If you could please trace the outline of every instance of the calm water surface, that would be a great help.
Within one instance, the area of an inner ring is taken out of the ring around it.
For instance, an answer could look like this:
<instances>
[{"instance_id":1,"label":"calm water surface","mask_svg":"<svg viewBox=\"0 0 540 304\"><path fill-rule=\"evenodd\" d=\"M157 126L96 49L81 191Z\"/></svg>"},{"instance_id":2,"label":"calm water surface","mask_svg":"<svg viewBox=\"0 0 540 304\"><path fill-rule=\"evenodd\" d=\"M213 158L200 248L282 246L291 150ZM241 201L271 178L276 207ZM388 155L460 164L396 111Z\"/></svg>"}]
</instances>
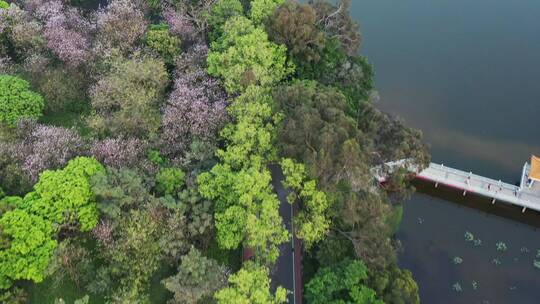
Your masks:
<instances>
[{"instance_id":1,"label":"calm water surface","mask_svg":"<svg viewBox=\"0 0 540 304\"><path fill-rule=\"evenodd\" d=\"M371 60L377 73L376 84L381 96L379 108L401 117L411 126L422 129L426 142L430 144L433 161L512 182L517 182L524 161L533 153L540 154L540 1L532 0L503 1L499 0L352 0L352 14L361 24L364 40L362 52ZM490 210L488 201L468 197L458 205L455 194L445 192L438 196L419 193L406 203L402 226L398 236L404 246L399 258L401 266L411 269L419 284L422 303L540 303L540 269L533 268L533 260L540 247L540 231L533 226L463 205L483 206L482 210ZM469 231L483 243L479 247L464 240L465 231ZM498 208L493 210L498 214L508 214L519 219L519 211ZM540 215L527 216L527 221L540 226ZM508 248L505 252L497 251L495 243L503 241ZM459 266L453 263L454 256L464 260ZM452 285L460 283L462 292L455 292ZM501 264L495 266L494 259Z\"/></svg>"}]
</instances>

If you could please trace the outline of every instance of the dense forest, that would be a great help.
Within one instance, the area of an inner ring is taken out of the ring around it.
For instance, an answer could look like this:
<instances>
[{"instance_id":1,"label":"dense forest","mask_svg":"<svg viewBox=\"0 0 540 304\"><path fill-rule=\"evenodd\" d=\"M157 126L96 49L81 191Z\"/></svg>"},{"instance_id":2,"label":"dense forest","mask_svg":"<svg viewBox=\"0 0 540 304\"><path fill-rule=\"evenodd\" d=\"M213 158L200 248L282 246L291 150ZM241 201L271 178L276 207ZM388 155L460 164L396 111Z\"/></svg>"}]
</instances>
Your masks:
<instances>
[{"instance_id":1,"label":"dense forest","mask_svg":"<svg viewBox=\"0 0 540 304\"><path fill-rule=\"evenodd\" d=\"M271 277L280 253L279 246L292 238L282 219L269 165L279 165L285 177L283 184L289 190L288 203L295 205L295 236L302 241L303 298L306 303L419 303L418 288L410 272L397 266L396 253L400 246L393 236L400 222L403 202L413 191L408 174L394 171L383 186L376 183L369 169L391 160L408 159L420 167L428 163L428 155L420 133L375 108L374 69L360 53L362 38L357 24L349 17L348 1L232 0L20 0L0 3L0 303L284 303L290 291L272 284ZM253 257L243 260L243 251L250 250Z\"/></svg>"}]
</instances>

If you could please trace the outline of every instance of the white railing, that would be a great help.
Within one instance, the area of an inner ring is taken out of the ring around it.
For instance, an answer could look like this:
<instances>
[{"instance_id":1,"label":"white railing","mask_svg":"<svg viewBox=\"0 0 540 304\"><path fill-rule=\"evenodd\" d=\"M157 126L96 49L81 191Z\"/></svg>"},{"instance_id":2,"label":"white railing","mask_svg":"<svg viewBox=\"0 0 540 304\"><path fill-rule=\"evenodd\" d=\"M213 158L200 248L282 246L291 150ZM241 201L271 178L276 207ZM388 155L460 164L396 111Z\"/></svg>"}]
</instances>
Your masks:
<instances>
[{"instance_id":1,"label":"white railing","mask_svg":"<svg viewBox=\"0 0 540 304\"><path fill-rule=\"evenodd\" d=\"M387 176L399 168L404 168L418 175L416 177L434 182L436 186L442 184L462 190L464 195L467 193L473 193L491 198L493 203L498 200L507 202L522 207L524 211L529 208L540 212L540 191L535 191L527 186L527 177L528 167L526 163L524 166L519 186L514 185L490 178L445 166L442 164L430 163L428 167L419 173L416 165L407 159L387 163L381 166L374 167L371 172L380 183L386 181Z\"/></svg>"}]
</instances>

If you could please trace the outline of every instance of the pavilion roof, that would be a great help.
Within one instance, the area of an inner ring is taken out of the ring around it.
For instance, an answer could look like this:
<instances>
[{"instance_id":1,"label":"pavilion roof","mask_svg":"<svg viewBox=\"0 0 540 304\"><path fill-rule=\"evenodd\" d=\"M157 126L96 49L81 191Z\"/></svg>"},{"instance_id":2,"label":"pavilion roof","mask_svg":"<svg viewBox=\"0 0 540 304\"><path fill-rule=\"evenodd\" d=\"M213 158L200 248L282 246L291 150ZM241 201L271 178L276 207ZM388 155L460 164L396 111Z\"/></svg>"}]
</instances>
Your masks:
<instances>
[{"instance_id":1,"label":"pavilion roof","mask_svg":"<svg viewBox=\"0 0 540 304\"><path fill-rule=\"evenodd\" d=\"M533 180L540 181L540 158L533 155L531 157L531 165L529 173L529 178Z\"/></svg>"}]
</instances>

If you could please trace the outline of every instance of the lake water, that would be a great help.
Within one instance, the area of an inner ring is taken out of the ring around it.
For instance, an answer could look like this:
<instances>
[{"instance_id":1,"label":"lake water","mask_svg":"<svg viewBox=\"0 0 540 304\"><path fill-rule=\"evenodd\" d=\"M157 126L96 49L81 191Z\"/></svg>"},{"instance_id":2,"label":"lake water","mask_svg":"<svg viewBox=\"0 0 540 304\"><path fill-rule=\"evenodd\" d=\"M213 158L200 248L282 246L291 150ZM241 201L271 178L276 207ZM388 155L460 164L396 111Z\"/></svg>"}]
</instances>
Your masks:
<instances>
[{"instance_id":1,"label":"lake water","mask_svg":"<svg viewBox=\"0 0 540 304\"><path fill-rule=\"evenodd\" d=\"M351 15L360 22L364 40L362 51L375 66L377 88L381 96L379 108L403 118L408 125L422 130L426 141L431 147L432 161L513 183L518 181L523 163L534 153L540 154L540 0L502 0L352 0ZM530 213L524 218L517 210L490 206L489 201L470 197L460 198L461 194L443 191L434 197L429 185L422 185L426 190L416 194L406 203L402 226L397 236L404 248L399 256L400 265L411 270L419 285L422 303L540 303L540 270L532 265L540 245L540 215ZM467 230L483 243L478 246L464 240ZM496 251L497 242L506 243L507 251ZM453 257L460 257L463 263L454 265ZM452 288L458 282L463 291L457 292ZM512 220L498 215L509 215Z\"/></svg>"}]
</instances>

